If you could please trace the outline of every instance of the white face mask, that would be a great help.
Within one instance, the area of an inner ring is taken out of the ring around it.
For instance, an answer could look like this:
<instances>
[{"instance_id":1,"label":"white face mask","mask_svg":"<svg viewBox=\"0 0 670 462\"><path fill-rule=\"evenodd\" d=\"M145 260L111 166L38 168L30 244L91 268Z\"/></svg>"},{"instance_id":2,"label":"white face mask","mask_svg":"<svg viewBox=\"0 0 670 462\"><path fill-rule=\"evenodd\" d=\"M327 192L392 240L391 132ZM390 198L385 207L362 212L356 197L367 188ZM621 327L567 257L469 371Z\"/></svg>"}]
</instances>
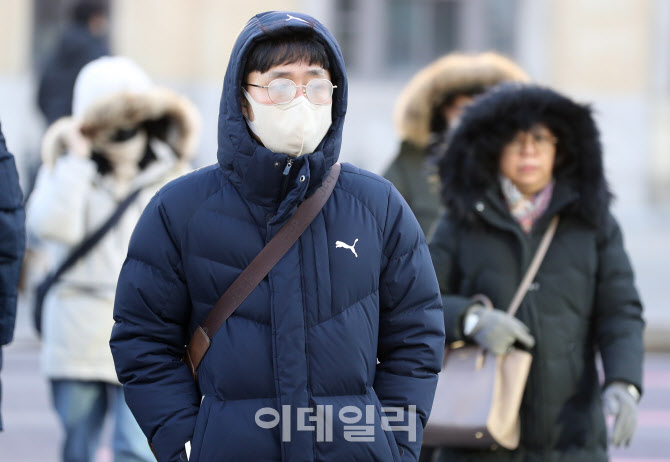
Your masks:
<instances>
[{"instance_id":1,"label":"white face mask","mask_svg":"<svg viewBox=\"0 0 670 462\"><path fill-rule=\"evenodd\" d=\"M250 129L260 140L264 146L274 152L295 156L312 153L326 134L332 123L332 103L317 105L312 103L304 96L294 98L290 103L278 105L272 104L268 105L259 103L252 98L245 89L242 90L253 111L255 121L250 121L245 118Z\"/></svg>"}]
</instances>

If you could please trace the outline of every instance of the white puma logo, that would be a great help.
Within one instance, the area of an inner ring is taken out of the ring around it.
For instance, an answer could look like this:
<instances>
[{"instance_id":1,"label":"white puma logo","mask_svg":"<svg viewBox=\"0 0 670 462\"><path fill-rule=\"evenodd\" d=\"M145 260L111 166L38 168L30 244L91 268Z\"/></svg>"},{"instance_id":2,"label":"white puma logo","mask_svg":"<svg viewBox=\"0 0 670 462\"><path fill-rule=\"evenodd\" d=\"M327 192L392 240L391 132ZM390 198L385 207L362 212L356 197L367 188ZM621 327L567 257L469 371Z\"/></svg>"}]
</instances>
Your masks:
<instances>
[{"instance_id":1,"label":"white puma logo","mask_svg":"<svg viewBox=\"0 0 670 462\"><path fill-rule=\"evenodd\" d=\"M287 14L288 17L289 18L284 21L289 21L293 19L304 23L307 24L309 24L306 20L299 18L293 16L289 14Z\"/></svg>"},{"instance_id":2,"label":"white puma logo","mask_svg":"<svg viewBox=\"0 0 670 462\"><path fill-rule=\"evenodd\" d=\"M359 239L357 238L351 246L341 241L336 241L336 248L346 248L352 251L352 252L357 259L358 256L355 250L355 246L357 242Z\"/></svg>"}]
</instances>

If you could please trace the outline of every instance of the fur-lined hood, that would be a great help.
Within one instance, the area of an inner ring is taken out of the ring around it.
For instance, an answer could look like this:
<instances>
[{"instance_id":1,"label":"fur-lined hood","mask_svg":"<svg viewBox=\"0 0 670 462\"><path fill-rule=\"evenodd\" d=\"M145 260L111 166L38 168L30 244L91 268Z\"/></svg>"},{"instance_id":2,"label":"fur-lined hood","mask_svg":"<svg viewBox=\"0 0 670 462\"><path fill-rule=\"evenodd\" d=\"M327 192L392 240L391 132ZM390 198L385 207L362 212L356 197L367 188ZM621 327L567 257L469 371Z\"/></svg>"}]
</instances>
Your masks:
<instances>
[{"instance_id":1,"label":"fur-lined hood","mask_svg":"<svg viewBox=\"0 0 670 462\"><path fill-rule=\"evenodd\" d=\"M442 200L450 211L458 218L467 218L472 212L472 204L489 190L498 187L499 159L504 145L511 141L518 131L528 129L535 123L544 123L557 138L554 174L558 184L574 192L578 196L572 210L591 223L598 224L605 218L612 198L604 173L600 137L590 106L579 104L548 88L539 86L508 83L499 86L479 97L465 110L459 124L452 133L448 149L439 162L439 170L442 183Z\"/></svg>"},{"instance_id":2,"label":"fur-lined hood","mask_svg":"<svg viewBox=\"0 0 670 462\"><path fill-rule=\"evenodd\" d=\"M473 55L455 53L444 56L421 70L411 79L398 98L394 109L394 121L397 133L403 141L409 141L421 148L425 148L431 142L431 124L434 112L445 100L449 95L468 94L482 91L487 88L503 82L513 81L528 82L529 78L523 70L508 58L492 52Z\"/></svg>"},{"instance_id":3,"label":"fur-lined hood","mask_svg":"<svg viewBox=\"0 0 670 462\"><path fill-rule=\"evenodd\" d=\"M149 90L138 92L125 91L106 96L95 101L83 113L80 121L81 132L101 154L105 155L104 146L118 129L127 129L144 124L152 133L170 146L180 161L185 162L193 158L196 152L200 129L200 116L196 108L189 100L166 88L154 88ZM52 167L59 156L67 152L67 131L74 121L71 116L56 121L46 132L42 145L42 161L47 167Z\"/></svg>"}]
</instances>

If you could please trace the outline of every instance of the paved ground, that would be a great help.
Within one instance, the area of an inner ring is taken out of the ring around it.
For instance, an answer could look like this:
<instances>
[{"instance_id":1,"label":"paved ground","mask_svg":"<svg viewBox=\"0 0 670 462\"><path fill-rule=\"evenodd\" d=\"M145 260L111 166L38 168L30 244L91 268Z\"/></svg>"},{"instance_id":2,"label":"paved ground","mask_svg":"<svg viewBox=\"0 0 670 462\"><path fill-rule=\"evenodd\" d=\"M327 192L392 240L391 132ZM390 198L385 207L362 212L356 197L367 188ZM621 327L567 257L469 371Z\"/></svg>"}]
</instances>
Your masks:
<instances>
[{"instance_id":1,"label":"paved ground","mask_svg":"<svg viewBox=\"0 0 670 462\"><path fill-rule=\"evenodd\" d=\"M31 328L27 307L20 304L14 341L10 346L3 349L4 361L0 377L2 381L2 412L5 431L0 434L0 462L57 462L59 458L59 446L62 435L57 418L51 407L50 396L47 382L41 374L39 367L39 351L40 345ZM103 444L94 462L112 462L113 458L107 444ZM109 439L106 434L105 441Z\"/></svg>"},{"instance_id":2,"label":"paved ground","mask_svg":"<svg viewBox=\"0 0 670 462\"><path fill-rule=\"evenodd\" d=\"M50 407L47 385L39 371L39 345L32 335L26 315L21 311L16 341L4 350L5 365L2 372L3 390L3 415L6 431L0 434L0 462L58 462L58 450L61 434L56 418ZM668 444L670 433L670 353L648 353L645 362L645 394L640 406L639 427L632 446L624 450L615 450L612 454L612 462L670 462L670 450ZM95 462L111 462L112 457L106 444L99 452Z\"/></svg>"}]
</instances>

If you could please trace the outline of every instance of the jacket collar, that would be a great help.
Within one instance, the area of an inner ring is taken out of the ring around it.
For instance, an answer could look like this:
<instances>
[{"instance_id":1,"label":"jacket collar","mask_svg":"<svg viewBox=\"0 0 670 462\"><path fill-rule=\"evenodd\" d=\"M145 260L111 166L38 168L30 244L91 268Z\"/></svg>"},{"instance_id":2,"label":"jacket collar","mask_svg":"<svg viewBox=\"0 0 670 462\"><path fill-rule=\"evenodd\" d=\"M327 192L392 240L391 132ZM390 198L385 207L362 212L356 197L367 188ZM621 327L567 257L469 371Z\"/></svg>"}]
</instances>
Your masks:
<instances>
[{"instance_id":1,"label":"jacket collar","mask_svg":"<svg viewBox=\"0 0 670 462\"><path fill-rule=\"evenodd\" d=\"M252 155L238 155L234 157L235 161L229 177L243 197L262 206L275 208L280 207L280 202L288 202L292 204L301 201L318 187L332 165L328 163L323 151L317 151L311 154L295 158L272 152L258 144ZM277 215L281 214L278 209Z\"/></svg>"}]
</instances>

